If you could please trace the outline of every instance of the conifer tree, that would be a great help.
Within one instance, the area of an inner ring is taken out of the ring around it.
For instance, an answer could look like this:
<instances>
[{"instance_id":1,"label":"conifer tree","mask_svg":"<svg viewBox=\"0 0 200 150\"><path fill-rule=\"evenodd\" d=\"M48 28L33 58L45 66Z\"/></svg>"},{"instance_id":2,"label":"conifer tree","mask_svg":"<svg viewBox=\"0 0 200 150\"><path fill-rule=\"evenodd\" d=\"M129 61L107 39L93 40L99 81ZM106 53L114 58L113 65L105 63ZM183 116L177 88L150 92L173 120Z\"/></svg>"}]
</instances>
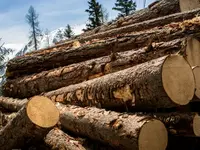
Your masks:
<instances>
[{"instance_id":1,"label":"conifer tree","mask_svg":"<svg viewBox=\"0 0 200 150\"><path fill-rule=\"evenodd\" d=\"M133 0L116 0L115 7L112 8L112 9L120 12L119 15L120 16L127 16L132 12L136 10L136 2L133 2Z\"/></svg>"},{"instance_id":2,"label":"conifer tree","mask_svg":"<svg viewBox=\"0 0 200 150\"><path fill-rule=\"evenodd\" d=\"M33 41L34 45L35 50L39 49L38 48L38 41L37 37L41 35L41 31L39 27L39 25L38 16L39 16L36 12L33 6L30 6L30 7L26 16L26 20L28 24L29 24L31 28L30 32L30 36L29 37L32 43Z\"/></svg>"},{"instance_id":3,"label":"conifer tree","mask_svg":"<svg viewBox=\"0 0 200 150\"><path fill-rule=\"evenodd\" d=\"M100 4L95 0L90 0L88 1L89 7L89 8L85 10L88 14L89 12L89 22L90 23L86 24L87 29L85 30L89 30L94 29L94 28L99 26L102 25L102 8L101 4Z\"/></svg>"},{"instance_id":4,"label":"conifer tree","mask_svg":"<svg viewBox=\"0 0 200 150\"><path fill-rule=\"evenodd\" d=\"M74 36L74 34L70 25L68 24L66 27L65 31L64 32L64 36L68 38L70 38Z\"/></svg>"}]
</instances>

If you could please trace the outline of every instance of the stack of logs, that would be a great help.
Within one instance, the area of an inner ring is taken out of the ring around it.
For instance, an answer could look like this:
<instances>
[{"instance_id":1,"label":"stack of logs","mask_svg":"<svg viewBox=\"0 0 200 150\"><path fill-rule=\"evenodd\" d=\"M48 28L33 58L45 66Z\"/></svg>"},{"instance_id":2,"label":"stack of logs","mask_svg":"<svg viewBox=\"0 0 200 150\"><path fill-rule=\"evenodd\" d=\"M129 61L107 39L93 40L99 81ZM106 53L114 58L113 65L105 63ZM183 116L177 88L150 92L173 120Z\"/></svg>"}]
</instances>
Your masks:
<instances>
[{"instance_id":1,"label":"stack of logs","mask_svg":"<svg viewBox=\"0 0 200 150\"><path fill-rule=\"evenodd\" d=\"M155 2L148 7L131 15L83 34L75 38L59 43L53 47L32 52L10 60L7 65L7 80L3 87L3 93L4 97L0 97L0 146L0 150L23 149L83 150L103 149L110 150L114 149L133 150L198 149L200 146L198 137L200 137L200 115L198 114L200 105L200 19L198 15L200 11L198 0L163 0Z\"/></svg>"}]
</instances>

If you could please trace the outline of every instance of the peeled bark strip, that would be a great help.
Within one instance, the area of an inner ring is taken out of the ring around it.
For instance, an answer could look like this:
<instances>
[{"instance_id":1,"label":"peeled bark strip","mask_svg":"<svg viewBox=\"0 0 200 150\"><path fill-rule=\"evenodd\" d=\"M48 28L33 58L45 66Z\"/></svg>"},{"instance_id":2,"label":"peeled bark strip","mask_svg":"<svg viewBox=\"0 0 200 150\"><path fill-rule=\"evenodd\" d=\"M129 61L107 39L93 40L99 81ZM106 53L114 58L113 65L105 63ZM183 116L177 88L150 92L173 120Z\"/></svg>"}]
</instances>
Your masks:
<instances>
[{"instance_id":1,"label":"peeled bark strip","mask_svg":"<svg viewBox=\"0 0 200 150\"><path fill-rule=\"evenodd\" d=\"M12 119L5 127L0 130L0 145L1 149L6 150L10 150L14 148L20 148L26 141L29 138L37 139L37 140L41 138L42 139L49 130L58 122L59 118L59 113L57 109L53 103L47 98L39 96L35 96L28 102L26 106L20 109L15 118Z\"/></svg>"},{"instance_id":2,"label":"peeled bark strip","mask_svg":"<svg viewBox=\"0 0 200 150\"><path fill-rule=\"evenodd\" d=\"M29 100L25 99L21 100L19 99L15 99L7 97L2 97L1 95L0 100L0 106L7 110L12 112L16 112L20 110L27 102Z\"/></svg>"},{"instance_id":3,"label":"peeled bark strip","mask_svg":"<svg viewBox=\"0 0 200 150\"><path fill-rule=\"evenodd\" d=\"M111 73L122 70L135 65L146 62L159 57L177 52L182 49L182 43L186 39L178 39L173 41L167 42L153 43L149 49L149 47L145 47L138 50L133 50L125 52L117 53L115 60L112 60L111 56L105 56L100 58L94 59L88 61L59 68L54 69L49 71L45 71L40 73L27 76L15 79L7 80L3 87L3 96L22 98L29 97L60 88L66 86L68 86L72 84L76 84L90 79L95 78Z\"/></svg>"},{"instance_id":4,"label":"peeled bark strip","mask_svg":"<svg viewBox=\"0 0 200 150\"><path fill-rule=\"evenodd\" d=\"M103 25L94 29L94 30L86 32L80 35L79 37L88 36L97 33L102 32L116 28L117 28L137 23L155 18L157 18L161 16L164 16L175 13L180 12L179 1L180 0L162 0L159 2L157 1L148 6L149 7L135 12L133 12L135 13L126 17L122 17L116 21L112 23L107 25Z\"/></svg>"},{"instance_id":5,"label":"peeled bark strip","mask_svg":"<svg viewBox=\"0 0 200 150\"><path fill-rule=\"evenodd\" d=\"M164 123L170 134L178 136L185 136L200 137L200 116L198 114L192 113L172 113L168 114L162 113L164 114L155 114L152 116L160 120Z\"/></svg>"},{"instance_id":6,"label":"peeled bark strip","mask_svg":"<svg viewBox=\"0 0 200 150\"><path fill-rule=\"evenodd\" d=\"M118 40L112 38L112 39L99 43L85 46L75 49L56 51L51 52L46 54L44 53L36 55L26 56L15 58L9 61L7 65L7 77L15 77L21 76L26 74L30 74L54 68L84 61L111 54L111 52L128 51L128 50L144 46L149 44L148 40L152 40L154 42L163 41L167 41L172 40L178 38L182 38L188 35L191 35L199 33L200 25L200 17L196 17L196 18L179 23L173 23L166 26L160 29L154 29L147 31L135 33L132 33L128 35L123 35L117 38Z\"/></svg>"},{"instance_id":7,"label":"peeled bark strip","mask_svg":"<svg viewBox=\"0 0 200 150\"><path fill-rule=\"evenodd\" d=\"M72 137L68 135L62 131L56 128L53 129L49 132L45 138L45 142L51 149L52 150L86 150L79 141Z\"/></svg>"},{"instance_id":8,"label":"peeled bark strip","mask_svg":"<svg viewBox=\"0 0 200 150\"><path fill-rule=\"evenodd\" d=\"M92 139L107 143L114 147L117 147L121 149L150 150L165 150L167 145L167 132L165 127L162 122L158 121L158 120L147 117L147 119L145 115L138 116L140 115L130 115L118 113L110 111L106 111L101 109L95 108L83 108L76 106L65 106L61 104L57 103L57 107L60 112L60 121L63 127L68 130L80 135L86 136ZM159 143L158 141L159 138Z\"/></svg>"},{"instance_id":9,"label":"peeled bark strip","mask_svg":"<svg viewBox=\"0 0 200 150\"><path fill-rule=\"evenodd\" d=\"M187 11L195 9L200 7L200 1L198 0L179 0L180 9L183 13L183 11Z\"/></svg>"},{"instance_id":10,"label":"peeled bark strip","mask_svg":"<svg viewBox=\"0 0 200 150\"><path fill-rule=\"evenodd\" d=\"M193 68L193 71L195 79L195 83L196 87L195 91L195 95L199 100L200 98L200 67L198 66L197 66Z\"/></svg>"},{"instance_id":11,"label":"peeled bark strip","mask_svg":"<svg viewBox=\"0 0 200 150\"><path fill-rule=\"evenodd\" d=\"M179 105L187 105L192 98L194 94L195 86L194 76L191 68L182 56L176 55L171 55L166 57L166 56L141 64L118 72L106 75L102 77L66 87L61 88L57 90L46 93L43 94L54 101L56 101L69 104L73 104L83 106L95 106L105 108L115 107L119 106L120 107L125 106L130 107L155 108L164 108L173 107Z\"/></svg>"},{"instance_id":12,"label":"peeled bark strip","mask_svg":"<svg viewBox=\"0 0 200 150\"><path fill-rule=\"evenodd\" d=\"M191 66L192 67L196 66L200 66L200 58L199 60L200 56L200 44L199 40L193 37L191 37L187 39L186 55L186 59Z\"/></svg>"}]
</instances>

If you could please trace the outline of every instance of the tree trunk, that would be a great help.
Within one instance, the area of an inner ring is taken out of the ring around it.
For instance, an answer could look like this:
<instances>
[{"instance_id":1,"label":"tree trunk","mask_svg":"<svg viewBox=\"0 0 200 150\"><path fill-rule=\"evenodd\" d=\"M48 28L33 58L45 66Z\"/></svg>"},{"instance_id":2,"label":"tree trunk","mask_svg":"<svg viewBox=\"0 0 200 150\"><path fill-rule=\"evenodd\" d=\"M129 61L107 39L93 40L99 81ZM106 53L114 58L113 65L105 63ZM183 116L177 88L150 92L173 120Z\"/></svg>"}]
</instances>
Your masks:
<instances>
[{"instance_id":1,"label":"tree trunk","mask_svg":"<svg viewBox=\"0 0 200 150\"><path fill-rule=\"evenodd\" d=\"M200 1L198 0L179 0L180 5L180 9L182 12L191 10L195 9L200 8Z\"/></svg>"},{"instance_id":2,"label":"tree trunk","mask_svg":"<svg viewBox=\"0 0 200 150\"><path fill-rule=\"evenodd\" d=\"M161 0L161 1L157 3L153 3L147 8L134 12L133 14L126 17L122 17L119 19L109 24L103 25L92 30L88 32L86 32L80 35L79 37L82 37L92 35L96 33L98 33L121 27L137 23L155 18L157 18L163 16L167 16L167 15L175 13L180 12L179 1L180 0Z\"/></svg>"},{"instance_id":3,"label":"tree trunk","mask_svg":"<svg viewBox=\"0 0 200 150\"><path fill-rule=\"evenodd\" d=\"M24 56L15 58L9 61L7 65L7 77L16 77L24 75L38 72L58 67L80 62L99 57L108 55L112 52L126 51L135 48L142 47L149 44L149 40L154 42L163 41L167 41L172 40L178 38L182 38L188 35L191 35L199 33L200 24L200 20L197 16L196 18L179 23L173 23L164 27L160 29L154 29L154 30L132 33L128 35L123 35L117 38L117 40L112 38L113 39L102 41L104 42L84 46L76 49L60 50L53 51L46 53L40 53L42 54Z\"/></svg>"},{"instance_id":4,"label":"tree trunk","mask_svg":"<svg viewBox=\"0 0 200 150\"><path fill-rule=\"evenodd\" d=\"M20 110L22 107L23 106L25 105L25 102L26 104L28 100L26 99L21 100L17 99L15 99L7 97L2 97L1 95L0 100L0 106L7 110L12 112L16 112Z\"/></svg>"},{"instance_id":5,"label":"tree trunk","mask_svg":"<svg viewBox=\"0 0 200 150\"><path fill-rule=\"evenodd\" d=\"M19 148L25 144L26 140L30 138L34 140L42 139L49 130L58 122L59 118L59 113L57 109L53 103L48 99L44 97L41 97L38 96L34 97L28 102L26 106L22 107L17 114L16 117L11 120L5 127L0 130L0 145L1 149L6 150L10 150L14 148Z\"/></svg>"},{"instance_id":6,"label":"tree trunk","mask_svg":"<svg viewBox=\"0 0 200 150\"><path fill-rule=\"evenodd\" d=\"M46 93L44 95L55 101L77 105L84 106L95 106L105 108L113 108L118 106L120 107L124 106L128 107L147 108L163 108L173 107L179 105L186 105L193 98L195 86L194 76L191 68L182 56L176 55L171 55L166 57L166 56L141 64L121 71L106 75L102 77L66 87L61 88L57 90Z\"/></svg>"},{"instance_id":7,"label":"tree trunk","mask_svg":"<svg viewBox=\"0 0 200 150\"><path fill-rule=\"evenodd\" d=\"M93 107L94 108L83 108L76 106L65 106L57 102L57 106L60 112L60 121L63 127L68 130L80 135L86 136L92 139L107 143L114 147L125 150L125 149L146 150L144 149L153 150L164 150L167 145L167 132L165 127L162 122L158 121L158 120L147 117L147 119L145 115L138 116L140 115L134 115L122 114L110 111L107 111ZM157 141L159 138L159 142Z\"/></svg>"},{"instance_id":8,"label":"tree trunk","mask_svg":"<svg viewBox=\"0 0 200 150\"><path fill-rule=\"evenodd\" d=\"M164 123L170 134L178 136L183 136L200 137L200 116L198 114L192 113L173 113L167 114L163 113L161 114L153 114L153 118L154 117L160 120Z\"/></svg>"},{"instance_id":9,"label":"tree trunk","mask_svg":"<svg viewBox=\"0 0 200 150\"><path fill-rule=\"evenodd\" d=\"M91 34L87 36L83 36L77 37L77 40L82 43L89 40L96 39L100 39L108 37L113 37L119 34L132 32L135 31L135 32L138 31L146 30L154 27L158 27L163 26L167 24L169 24L173 22L179 22L187 19L191 19L195 17L196 15L196 14L200 13L200 9L197 9L186 12L182 12L174 14L172 14L168 16L164 16L159 18L154 18L156 19L149 20L142 22L141 22L134 24L129 25L124 27L116 28L103 32L102 32L95 34ZM71 42L73 41L72 39ZM70 42L69 40L68 42Z\"/></svg>"},{"instance_id":10,"label":"tree trunk","mask_svg":"<svg viewBox=\"0 0 200 150\"><path fill-rule=\"evenodd\" d=\"M56 128L53 129L49 132L45 138L45 142L51 149L52 150L86 150L79 141L72 137L68 135L62 131Z\"/></svg>"},{"instance_id":11,"label":"tree trunk","mask_svg":"<svg viewBox=\"0 0 200 150\"><path fill-rule=\"evenodd\" d=\"M14 79L7 80L2 89L4 96L21 98L25 98L40 94L41 93L46 92L60 88L66 86L79 83L90 79L95 78L127 68L163 56L168 54L177 52L182 49L182 43L186 39L178 39L173 41L168 42L154 43L149 45L149 47L145 47L138 50L133 50L125 52L117 53L116 52L114 61L111 56L105 56L100 58L94 59L84 62L54 69L49 71L44 71L40 73Z\"/></svg>"}]
</instances>

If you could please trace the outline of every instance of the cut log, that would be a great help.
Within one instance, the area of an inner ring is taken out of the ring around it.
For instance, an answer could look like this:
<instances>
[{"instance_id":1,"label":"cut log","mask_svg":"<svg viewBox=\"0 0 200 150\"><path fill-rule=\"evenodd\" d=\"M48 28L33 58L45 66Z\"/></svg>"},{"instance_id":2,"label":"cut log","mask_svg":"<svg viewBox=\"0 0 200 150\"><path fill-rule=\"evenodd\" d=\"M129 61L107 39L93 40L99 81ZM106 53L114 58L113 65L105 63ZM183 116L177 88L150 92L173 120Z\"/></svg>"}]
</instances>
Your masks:
<instances>
[{"instance_id":1,"label":"cut log","mask_svg":"<svg viewBox=\"0 0 200 150\"><path fill-rule=\"evenodd\" d=\"M148 20L162 16L164 16L175 13L180 12L179 1L180 0L162 0L159 2L157 1L153 3L147 8L134 12L133 14L126 17L122 17L115 21L110 24L103 25L94 29L90 31L86 32L79 36L80 37L92 35L96 33L102 32L116 28L122 27L125 26L132 24L138 23L143 21ZM166 11L163 11L164 10Z\"/></svg>"},{"instance_id":2,"label":"cut log","mask_svg":"<svg viewBox=\"0 0 200 150\"><path fill-rule=\"evenodd\" d=\"M51 149L52 150L86 150L79 141L72 137L68 135L62 131L56 128L53 129L49 132L45 138L45 142Z\"/></svg>"},{"instance_id":3,"label":"cut log","mask_svg":"<svg viewBox=\"0 0 200 150\"><path fill-rule=\"evenodd\" d=\"M78 40L82 43L89 40L96 39L100 39L108 37L113 37L119 34L132 32L135 31L135 32L138 31L150 29L150 28L163 26L167 24L169 24L173 22L179 22L187 19L191 19L195 17L196 15L200 13L200 9L196 9L190 11L177 13L175 14L171 14L171 15L158 18L152 19L153 20L149 20L142 22L138 22L140 23L133 24L123 27L114 29L99 33L86 36L83 36L77 37L77 41ZM38 51L36 51L34 52L38 53ZM73 41L72 39L71 43Z\"/></svg>"},{"instance_id":4,"label":"cut log","mask_svg":"<svg viewBox=\"0 0 200 150\"><path fill-rule=\"evenodd\" d=\"M7 110L12 112L16 112L20 110L22 107L23 106L25 105L25 102L26 104L28 100L26 99L21 100L17 99L15 99L7 97L2 97L1 95L0 100L0 106Z\"/></svg>"},{"instance_id":5,"label":"cut log","mask_svg":"<svg viewBox=\"0 0 200 150\"><path fill-rule=\"evenodd\" d=\"M29 100L29 101L26 106L22 107L18 113L17 113L16 117L11 120L5 127L0 130L0 145L1 149L6 150L10 150L14 148L20 148L24 144L28 137L36 140L44 138L44 137L53 126L58 122L59 118L59 112L57 108L55 106L52 101L51 101L47 98L39 96L36 96Z\"/></svg>"},{"instance_id":6,"label":"cut log","mask_svg":"<svg viewBox=\"0 0 200 150\"><path fill-rule=\"evenodd\" d=\"M54 101L65 103L73 104L82 106L86 106L90 105L105 108L110 108L120 106L150 108L164 108L173 107L179 105L186 105L193 98L195 89L195 85L194 76L192 70L190 66L185 60L182 56L176 55L169 55L171 56L166 56L141 64L118 72L106 75L102 77L87 81L82 83L61 88L57 90L46 93L43 94L48 97Z\"/></svg>"},{"instance_id":7,"label":"cut log","mask_svg":"<svg viewBox=\"0 0 200 150\"><path fill-rule=\"evenodd\" d=\"M199 100L200 98L200 67L198 66L197 66L193 68L193 71L195 79L195 83L196 87L195 91L195 95Z\"/></svg>"},{"instance_id":8,"label":"cut log","mask_svg":"<svg viewBox=\"0 0 200 150\"><path fill-rule=\"evenodd\" d=\"M172 40L177 38L182 38L188 35L191 35L199 33L200 23L200 17L196 17L196 18L179 23L173 23L164 27L160 29L154 29L147 31L135 33L131 33L131 34L116 38L119 40L114 39L110 39L110 40L95 44L84 46L76 49L56 51L53 51L45 54L45 53L35 55L18 57L13 59L8 62L7 67L7 77L15 77L21 76L25 74L30 74L58 67L80 62L99 57L108 55L112 52L126 51L135 48L142 47L149 44L148 40L152 40L153 42L162 41L167 41Z\"/></svg>"},{"instance_id":9,"label":"cut log","mask_svg":"<svg viewBox=\"0 0 200 150\"><path fill-rule=\"evenodd\" d=\"M72 44L78 40L79 42L83 43L89 40L97 39L101 39L110 37L115 36L119 34L132 32L135 31L135 32L138 31L150 29L150 28L163 26L167 24L169 24L173 22L179 22L185 20L194 18L196 15L200 13L200 9L196 9L190 11L177 13L166 16L161 17L150 20L145 21L133 24L131 24L127 26L109 30L108 31L102 32L95 34L90 34L87 36L82 36L87 33L83 33L85 34L79 36L74 39L73 38L69 40L63 41L60 43L48 48L30 52L25 54L26 55L33 55L45 52L47 52L51 51L55 49L59 50L68 47L72 47Z\"/></svg>"},{"instance_id":10,"label":"cut log","mask_svg":"<svg viewBox=\"0 0 200 150\"><path fill-rule=\"evenodd\" d=\"M198 114L194 113L173 113L167 114L163 113L161 114L153 114L153 118L154 117L160 120L164 123L170 134L178 136L183 136L198 137L196 136L200 137L200 116Z\"/></svg>"},{"instance_id":11,"label":"cut log","mask_svg":"<svg viewBox=\"0 0 200 150\"><path fill-rule=\"evenodd\" d=\"M171 53L175 53L182 49L182 43L184 43L185 39L178 39L173 41L167 42L163 42L150 44L151 47L145 47L138 50L133 50L125 52L117 53L115 54L116 56L115 60L112 60L111 56L105 56L100 58L94 59L84 62L54 69L49 71L44 71L40 73L14 79L7 80L2 89L4 96L21 98L25 98L29 97L60 88L66 86L79 83L90 79L95 78L127 68L157 58Z\"/></svg>"},{"instance_id":12,"label":"cut log","mask_svg":"<svg viewBox=\"0 0 200 150\"><path fill-rule=\"evenodd\" d=\"M200 44L199 40L193 37L189 37L191 38L188 38L187 42L186 53L186 59L188 62L192 67L196 66L200 66L200 58L199 60L200 56Z\"/></svg>"},{"instance_id":13,"label":"cut log","mask_svg":"<svg viewBox=\"0 0 200 150\"><path fill-rule=\"evenodd\" d=\"M68 130L80 135L86 136L92 139L107 143L114 147L118 147L119 149L152 150L165 150L167 145L167 133L166 129L164 125L161 121L147 117L147 119L145 115L132 115L122 114L110 111L106 111L101 109L95 108L83 108L76 106L65 106L57 102L57 107L60 112L60 121L63 127Z\"/></svg>"},{"instance_id":14,"label":"cut log","mask_svg":"<svg viewBox=\"0 0 200 150\"><path fill-rule=\"evenodd\" d=\"M195 9L200 8L200 1L198 0L179 0L180 5L180 9L182 12L191 10Z\"/></svg>"}]
</instances>

